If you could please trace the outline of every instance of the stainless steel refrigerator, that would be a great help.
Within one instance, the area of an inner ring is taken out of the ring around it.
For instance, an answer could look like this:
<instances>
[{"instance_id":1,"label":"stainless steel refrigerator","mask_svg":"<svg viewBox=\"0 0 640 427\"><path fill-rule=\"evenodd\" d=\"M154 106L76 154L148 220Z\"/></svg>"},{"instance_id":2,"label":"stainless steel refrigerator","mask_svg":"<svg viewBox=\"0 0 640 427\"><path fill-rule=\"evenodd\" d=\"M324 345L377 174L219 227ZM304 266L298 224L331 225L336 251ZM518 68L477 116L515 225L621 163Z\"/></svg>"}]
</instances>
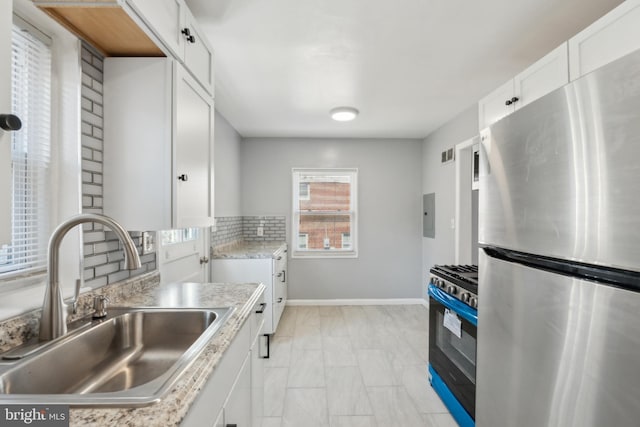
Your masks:
<instances>
[{"instance_id":1,"label":"stainless steel refrigerator","mask_svg":"<svg viewBox=\"0 0 640 427\"><path fill-rule=\"evenodd\" d=\"M479 288L476 423L477 427L640 427L640 50L557 90L500 121L483 134L481 143Z\"/></svg>"}]
</instances>

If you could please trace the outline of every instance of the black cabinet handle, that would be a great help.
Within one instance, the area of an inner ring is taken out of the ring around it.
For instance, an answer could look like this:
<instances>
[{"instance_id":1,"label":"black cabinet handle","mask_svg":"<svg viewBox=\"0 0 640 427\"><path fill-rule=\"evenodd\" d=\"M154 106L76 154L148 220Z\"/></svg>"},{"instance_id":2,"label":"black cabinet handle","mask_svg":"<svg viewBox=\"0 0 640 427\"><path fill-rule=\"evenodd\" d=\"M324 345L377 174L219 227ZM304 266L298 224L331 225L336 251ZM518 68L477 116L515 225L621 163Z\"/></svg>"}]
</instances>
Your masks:
<instances>
[{"instance_id":1,"label":"black cabinet handle","mask_svg":"<svg viewBox=\"0 0 640 427\"><path fill-rule=\"evenodd\" d=\"M183 28L181 31L181 33L187 37L188 37L192 34L191 33L189 28Z\"/></svg>"},{"instance_id":2,"label":"black cabinet handle","mask_svg":"<svg viewBox=\"0 0 640 427\"><path fill-rule=\"evenodd\" d=\"M278 298L277 302L280 303L284 300L283 299L281 296L280 298Z\"/></svg>"},{"instance_id":3,"label":"black cabinet handle","mask_svg":"<svg viewBox=\"0 0 640 427\"><path fill-rule=\"evenodd\" d=\"M264 311L266 307L266 303L261 303L260 306L261 308L254 313L259 314L264 313Z\"/></svg>"},{"instance_id":4,"label":"black cabinet handle","mask_svg":"<svg viewBox=\"0 0 640 427\"><path fill-rule=\"evenodd\" d=\"M226 427L237 427L237 424L226 424Z\"/></svg>"},{"instance_id":5,"label":"black cabinet handle","mask_svg":"<svg viewBox=\"0 0 640 427\"><path fill-rule=\"evenodd\" d=\"M283 278L282 278L281 282L286 282L286 271L284 270L283 269L282 274Z\"/></svg>"},{"instance_id":6,"label":"black cabinet handle","mask_svg":"<svg viewBox=\"0 0 640 427\"><path fill-rule=\"evenodd\" d=\"M11 114L0 114L0 128L6 131L16 131L21 129L22 125L21 121L18 116Z\"/></svg>"},{"instance_id":7,"label":"black cabinet handle","mask_svg":"<svg viewBox=\"0 0 640 427\"><path fill-rule=\"evenodd\" d=\"M195 43L195 37L192 35L190 35L186 37L186 40L191 43Z\"/></svg>"},{"instance_id":8,"label":"black cabinet handle","mask_svg":"<svg viewBox=\"0 0 640 427\"><path fill-rule=\"evenodd\" d=\"M188 181L188 175L186 174L182 174L178 176L178 180L180 180L184 182Z\"/></svg>"},{"instance_id":9,"label":"black cabinet handle","mask_svg":"<svg viewBox=\"0 0 640 427\"><path fill-rule=\"evenodd\" d=\"M262 356L263 359L269 359L270 357L270 336L269 334L265 334L262 336L266 337L266 342L267 354L266 356Z\"/></svg>"}]
</instances>

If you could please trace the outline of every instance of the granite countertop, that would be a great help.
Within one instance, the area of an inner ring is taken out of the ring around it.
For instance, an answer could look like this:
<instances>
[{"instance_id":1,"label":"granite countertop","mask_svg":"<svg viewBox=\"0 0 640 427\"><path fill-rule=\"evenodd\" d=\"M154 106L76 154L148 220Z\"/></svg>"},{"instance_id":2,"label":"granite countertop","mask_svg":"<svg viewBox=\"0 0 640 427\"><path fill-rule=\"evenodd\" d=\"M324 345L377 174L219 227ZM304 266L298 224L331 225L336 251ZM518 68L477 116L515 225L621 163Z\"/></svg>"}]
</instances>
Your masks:
<instances>
[{"instance_id":1,"label":"granite countertop","mask_svg":"<svg viewBox=\"0 0 640 427\"><path fill-rule=\"evenodd\" d=\"M273 258L281 254L286 250L286 242L243 242L212 249L212 259L264 259Z\"/></svg>"},{"instance_id":2,"label":"granite countertop","mask_svg":"<svg viewBox=\"0 0 640 427\"><path fill-rule=\"evenodd\" d=\"M103 427L108 426L179 426L207 380L217 367L224 353L251 312L251 308L265 290L262 284L249 283L233 284L210 283L206 284L190 283L159 284L159 276L157 272L119 284L107 286L81 296L80 311L84 313L91 312L89 305L94 295L99 294L107 295L111 301L111 306L212 308L232 306L236 308L233 313L187 370L183 372L173 388L156 403L141 408L70 408L70 425ZM0 352L20 344L36 334L38 329L39 310L4 321L0 322Z\"/></svg>"},{"instance_id":3,"label":"granite countertop","mask_svg":"<svg viewBox=\"0 0 640 427\"><path fill-rule=\"evenodd\" d=\"M179 426L207 380L216 368L223 354L251 312L251 308L264 290L264 286L260 284L219 284L177 283L179 284L160 285L156 288L129 297L123 300L120 305L137 306L186 307L219 307L234 306L236 310L192 364L182 375L172 390L157 403L142 408L71 408L70 413L70 425L95 426Z\"/></svg>"}]
</instances>

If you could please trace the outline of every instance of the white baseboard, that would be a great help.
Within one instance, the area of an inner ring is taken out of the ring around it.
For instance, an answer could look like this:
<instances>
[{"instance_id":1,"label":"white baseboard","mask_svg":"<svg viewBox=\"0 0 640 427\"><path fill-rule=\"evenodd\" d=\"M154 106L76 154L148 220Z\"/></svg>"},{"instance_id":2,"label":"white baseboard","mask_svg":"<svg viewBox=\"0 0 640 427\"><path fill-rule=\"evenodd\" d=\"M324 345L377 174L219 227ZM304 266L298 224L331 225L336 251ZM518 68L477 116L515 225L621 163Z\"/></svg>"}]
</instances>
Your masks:
<instances>
[{"instance_id":1,"label":"white baseboard","mask_svg":"<svg viewBox=\"0 0 640 427\"><path fill-rule=\"evenodd\" d=\"M321 306L362 305L423 305L428 307L428 301L422 298L406 298L402 299L397 299L289 299L286 303L287 306Z\"/></svg>"}]
</instances>

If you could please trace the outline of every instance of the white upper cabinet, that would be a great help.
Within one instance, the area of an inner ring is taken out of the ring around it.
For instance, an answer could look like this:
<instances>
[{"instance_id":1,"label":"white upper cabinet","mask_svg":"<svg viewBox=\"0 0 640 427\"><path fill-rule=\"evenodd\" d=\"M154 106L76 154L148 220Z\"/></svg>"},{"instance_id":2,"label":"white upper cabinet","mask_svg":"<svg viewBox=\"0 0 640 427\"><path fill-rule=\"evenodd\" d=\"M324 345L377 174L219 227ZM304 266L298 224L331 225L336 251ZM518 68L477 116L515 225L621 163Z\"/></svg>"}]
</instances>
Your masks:
<instances>
[{"instance_id":1,"label":"white upper cabinet","mask_svg":"<svg viewBox=\"0 0 640 427\"><path fill-rule=\"evenodd\" d=\"M213 225L213 202L214 198L213 155L214 106L211 96L202 89L195 80L180 67L178 67L176 86L175 126L176 132L175 156L176 184L175 192L176 196L176 218L175 225L179 228L194 226L208 226Z\"/></svg>"},{"instance_id":2,"label":"white upper cabinet","mask_svg":"<svg viewBox=\"0 0 640 427\"><path fill-rule=\"evenodd\" d=\"M127 0L143 19L152 29L155 33L177 57L182 58L182 53L184 49L185 39L181 33L186 5L183 0Z\"/></svg>"},{"instance_id":3,"label":"white upper cabinet","mask_svg":"<svg viewBox=\"0 0 640 427\"><path fill-rule=\"evenodd\" d=\"M635 50L640 48L640 0L626 0L616 8L604 16L569 40L570 75L572 81Z\"/></svg>"},{"instance_id":4,"label":"white upper cabinet","mask_svg":"<svg viewBox=\"0 0 640 427\"><path fill-rule=\"evenodd\" d=\"M190 11L186 8L184 26L182 31L188 35L185 37L184 58L184 62L186 66L209 93L213 95L214 80L213 59L213 50L209 44L208 40L200 30L193 16Z\"/></svg>"},{"instance_id":5,"label":"white upper cabinet","mask_svg":"<svg viewBox=\"0 0 640 427\"><path fill-rule=\"evenodd\" d=\"M549 53L515 77L504 84L479 101L479 130L484 129L509 114L560 87L568 82L568 67L567 44L564 43Z\"/></svg>"},{"instance_id":6,"label":"white upper cabinet","mask_svg":"<svg viewBox=\"0 0 640 427\"><path fill-rule=\"evenodd\" d=\"M213 100L178 63L168 58L106 58L104 65L105 120L104 183L104 213L117 218L127 230L157 230L190 227L201 227L213 225L213 129L214 108Z\"/></svg>"},{"instance_id":7,"label":"white upper cabinet","mask_svg":"<svg viewBox=\"0 0 640 427\"><path fill-rule=\"evenodd\" d=\"M207 40L187 6L185 0L34 0L35 4L60 22L70 30L87 41L107 56L124 56L128 57L165 56L172 57L183 63L209 94L213 94L213 52Z\"/></svg>"},{"instance_id":8,"label":"white upper cabinet","mask_svg":"<svg viewBox=\"0 0 640 427\"><path fill-rule=\"evenodd\" d=\"M0 246L11 243L11 219L12 191L10 183L12 182L11 167L11 133L0 128L0 182L4 184L0 186ZM0 17L0 114L11 114L11 40L12 18L12 6L11 2L7 2L3 7L3 12Z\"/></svg>"},{"instance_id":9,"label":"white upper cabinet","mask_svg":"<svg viewBox=\"0 0 640 427\"><path fill-rule=\"evenodd\" d=\"M569 79L568 62L567 44L564 43L519 74L514 79L515 97L519 99L514 104L516 110L568 83Z\"/></svg>"},{"instance_id":10,"label":"white upper cabinet","mask_svg":"<svg viewBox=\"0 0 640 427\"><path fill-rule=\"evenodd\" d=\"M206 38L199 28L195 19L183 0L127 0L138 12L156 35L171 51L174 56L183 62L186 67L210 94L213 94L213 52Z\"/></svg>"},{"instance_id":11,"label":"white upper cabinet","mask_svg":"<svg viewBox=\"0 0 640 427\"><path fill-rule=\"evenodd\" d=\"M514 83L512 78L509 81L499 87L479 101L478 109L479 111L479 129L481 130L511 113L514 111L514 106L511 100L514 96Z\"/></svg>"}]
</instances>

